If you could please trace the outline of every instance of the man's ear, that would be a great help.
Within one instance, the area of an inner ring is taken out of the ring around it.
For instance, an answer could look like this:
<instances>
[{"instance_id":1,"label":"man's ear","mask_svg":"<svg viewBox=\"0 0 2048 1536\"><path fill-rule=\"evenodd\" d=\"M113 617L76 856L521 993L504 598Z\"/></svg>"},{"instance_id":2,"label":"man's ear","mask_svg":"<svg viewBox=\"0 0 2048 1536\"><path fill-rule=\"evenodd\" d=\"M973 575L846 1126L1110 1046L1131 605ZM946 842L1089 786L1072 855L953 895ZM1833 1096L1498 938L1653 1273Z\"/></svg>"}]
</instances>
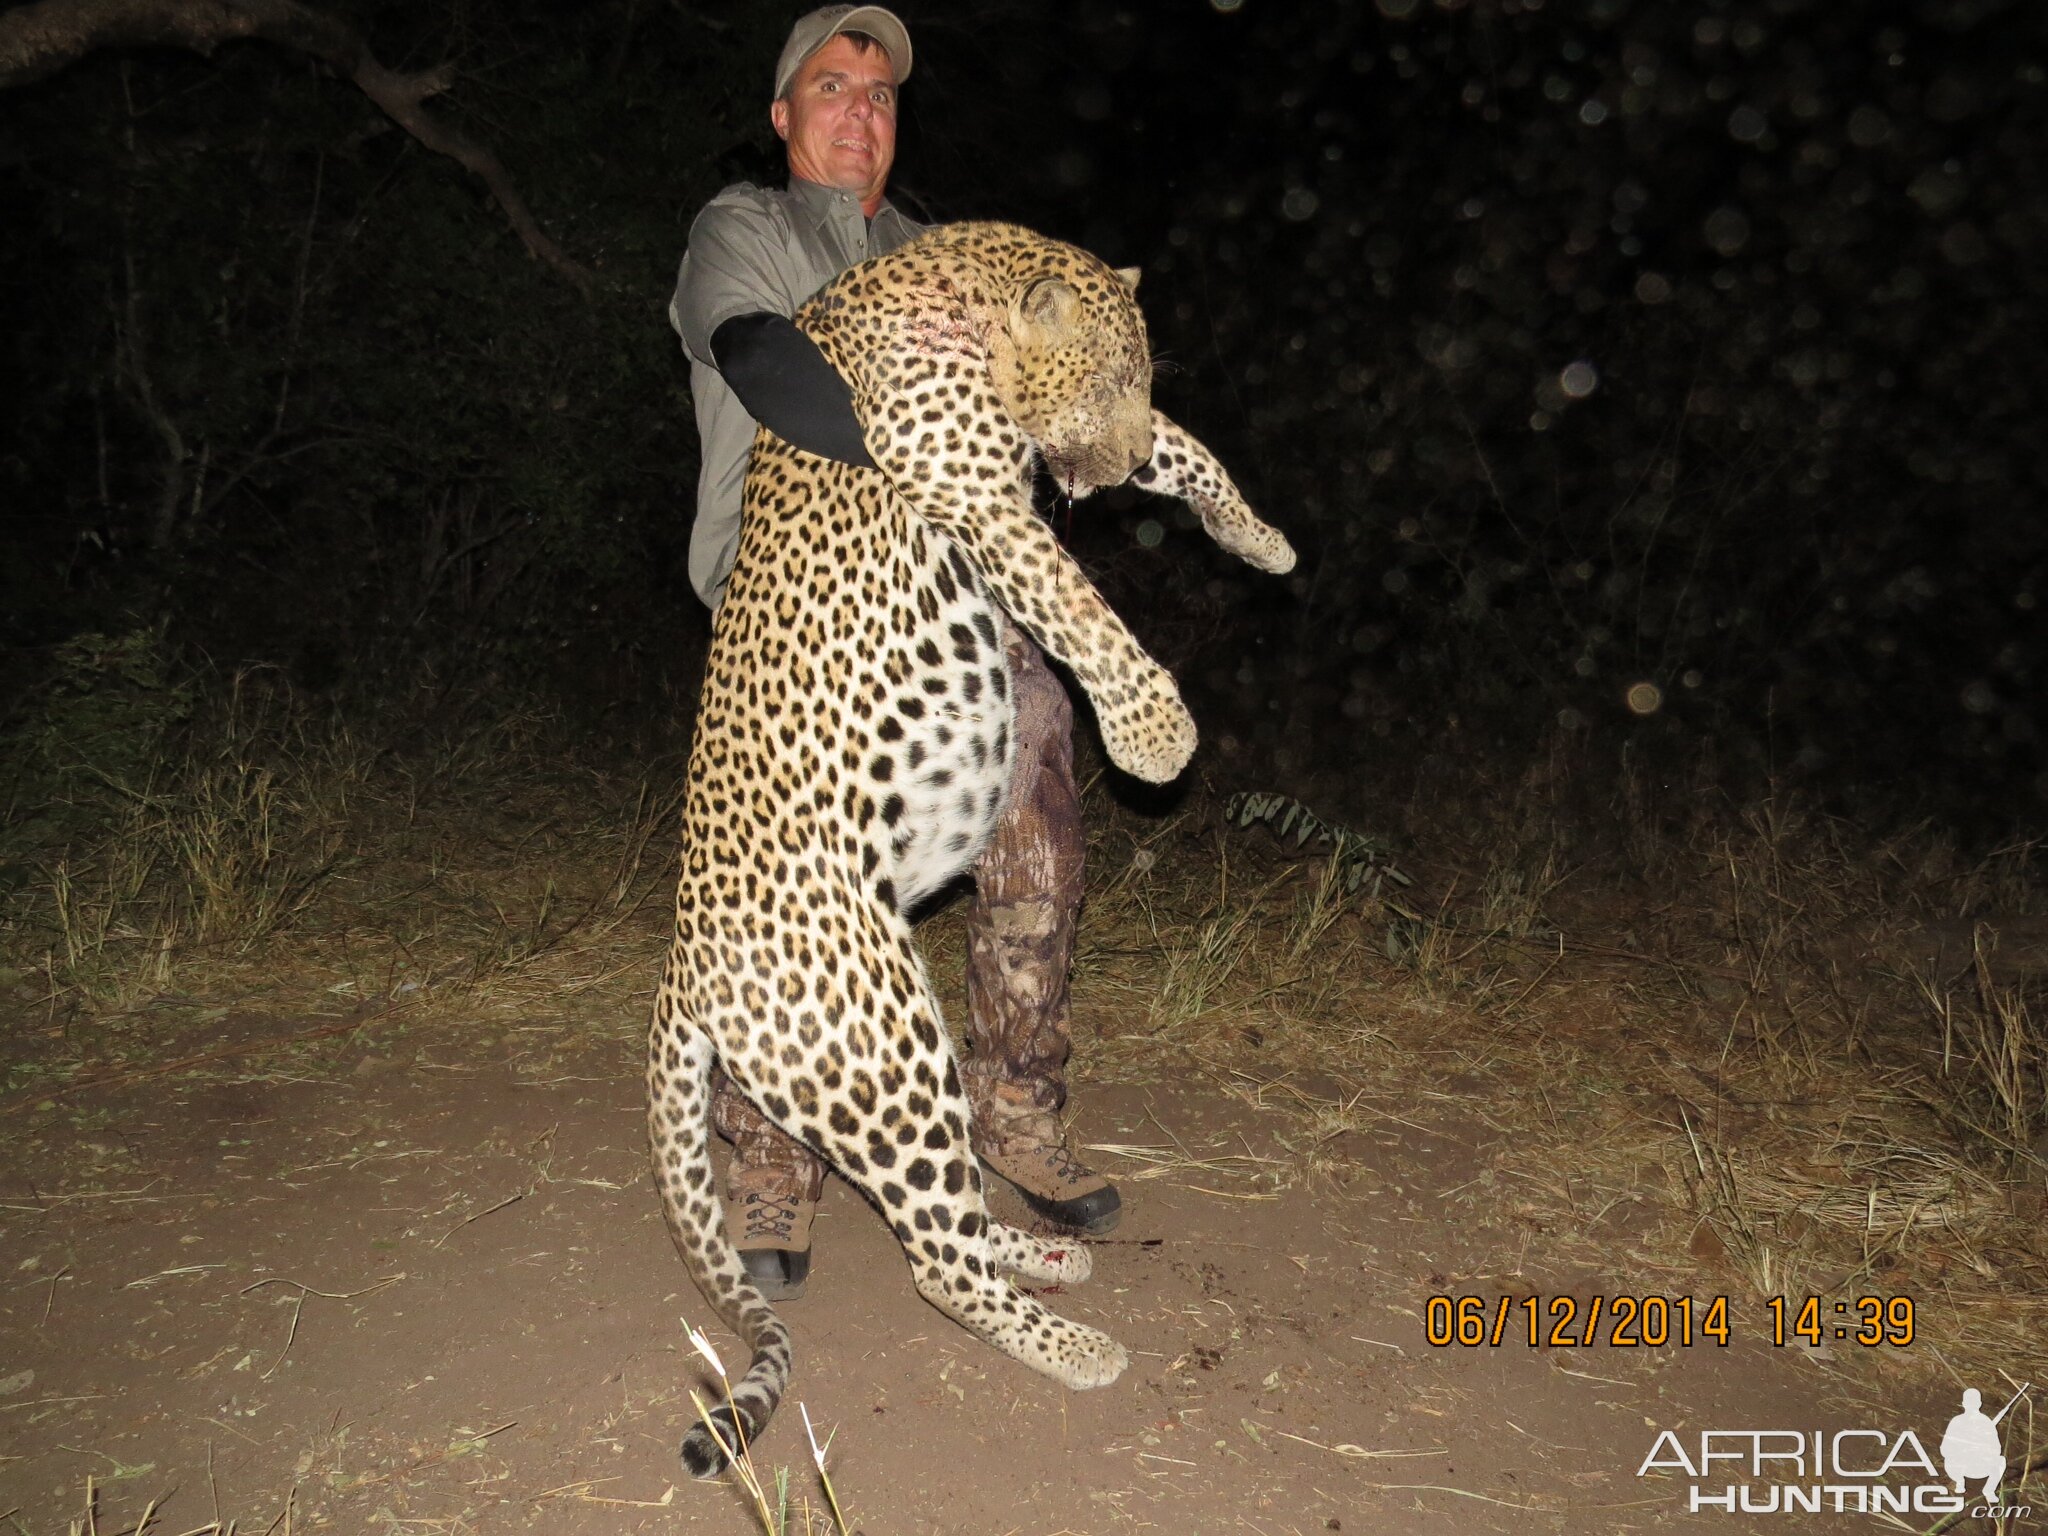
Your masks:
<instances>
[{"instance_id":1,"label":"man's ear","mask_svg":"<svg viewBox=\"0 0 2048 1536\"><path fill-rule=\"evenodd\" d=\"M1011 331L1020 344L1056 345L1065 339L1078 317L1081 305L1079 296L1071 285L1056 277L1042 277L1029 284L1013 303Z\"/></svg>"},{"instance_id":2,"label":"man's ear","mask_svg":"<svg viewBox=\"0 0 2048 1536\"><path fill-rule=\"evenodd\" d=\"M786 99L777 97L771 104L770 114L772 126L780 139L787 141L789 130L789 104Z\"/></svg>"},{"instance_id":3,"label":"man's ear","mask_svg":"<svg viewBox=\"0 0 2048 1536\"><path fill-rule=\"evenodd\" d=\"M1136 267L1114 269L1115 275L1129 291L1135 292L1138 288L1141 275L1140 269Z\"/></svg>"}]
</instances>

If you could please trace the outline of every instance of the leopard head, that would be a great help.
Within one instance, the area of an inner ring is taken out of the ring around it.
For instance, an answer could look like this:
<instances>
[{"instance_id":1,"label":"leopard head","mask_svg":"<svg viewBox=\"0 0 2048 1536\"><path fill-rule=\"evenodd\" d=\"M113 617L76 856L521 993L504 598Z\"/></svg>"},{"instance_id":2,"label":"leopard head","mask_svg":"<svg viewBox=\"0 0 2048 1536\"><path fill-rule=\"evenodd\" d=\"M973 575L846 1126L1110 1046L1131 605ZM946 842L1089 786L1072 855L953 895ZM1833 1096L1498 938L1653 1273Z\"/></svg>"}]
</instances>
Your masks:
<instances>
[{"instance_id":1,"label":"leopard head","mask_svg":"<svg viewBox=\"0 0 2048 1536\"><path fill-rule=\"evenodd\" d=\"M1005 345L991 349L993 381L1011 415L1037 445L1053 477L1076 496L1122 482L1152 457L1151 357L1142 315L1135 301L1137 269L1114 270L1082 252L1065 247L1071 260L1022 282L1008 304Z\"/></svg>"}]
</instances>

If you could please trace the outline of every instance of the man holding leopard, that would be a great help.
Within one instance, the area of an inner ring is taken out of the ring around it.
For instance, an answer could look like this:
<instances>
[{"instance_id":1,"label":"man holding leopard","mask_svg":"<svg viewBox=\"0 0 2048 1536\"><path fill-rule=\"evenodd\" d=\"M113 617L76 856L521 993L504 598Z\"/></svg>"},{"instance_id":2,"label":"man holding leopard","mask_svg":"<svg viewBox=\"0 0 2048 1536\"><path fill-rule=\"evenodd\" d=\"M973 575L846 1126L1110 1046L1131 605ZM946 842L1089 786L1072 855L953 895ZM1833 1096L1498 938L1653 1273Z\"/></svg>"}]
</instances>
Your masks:
<instances>
[{"instance_id":1,"label":"man holding leopard","mask_svg":"<svg viewBox=\"0 0 2048 1536\"><path fill-rule=\"evenodd\" d=\"M770 120L785 144L790 181L782 192L742 185L722 191L694 222L669 314L688 354L703 456L689 564L692 584L714 610L721 599L739 539L741 492L757 422L800 449L846 462L870 465L844 381L789 318L806 299L851 265L896 249L923 231L885 198L895 147L898 91L912 64L911 42L900 20L882 7L838 5L799 19L777 64ZM1082 883L1083 839L1071 758L1072 705L1037 646L1012 624L1002 636L1014 689L1015 789L977 865L968 943L969 1044L959 1073L973 1111L973 1150L1047 1220L1090 1233L1108 1232L1121 1216L1116 1188L1074 1157L1061 1127L1070 1033L1068 983ZM749 1277L769 1300L800 1295L809 1271L811 1226L827 1166L723 1081L714 1100L714 1122L735 1147L723 1191L728 1231Z\"/></svg>"}]
</instances>

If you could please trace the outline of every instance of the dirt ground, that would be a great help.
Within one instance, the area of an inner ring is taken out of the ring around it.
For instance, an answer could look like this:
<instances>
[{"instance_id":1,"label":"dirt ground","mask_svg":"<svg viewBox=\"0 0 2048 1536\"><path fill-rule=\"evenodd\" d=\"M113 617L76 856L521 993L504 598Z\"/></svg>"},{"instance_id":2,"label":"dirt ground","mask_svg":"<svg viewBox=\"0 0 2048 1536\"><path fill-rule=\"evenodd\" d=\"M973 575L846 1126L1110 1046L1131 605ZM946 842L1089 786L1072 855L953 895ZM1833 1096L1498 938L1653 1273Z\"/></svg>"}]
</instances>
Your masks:
<instances>
[{"instance_id":1,"label":"dirt ground","mask_svg":"<svg viewBox=\"0 0 2048 1536\"><path fill-rule=\"evenodd\" d=\"M637 1016L605 1008L503 1018L387 1016L298 1045L8 1107L0 1221L0 1527L37 1536L85 1529L90 1483L98 1532L212 1530L413 1533L750 1531L762 1528L735 1487L682 1479L674 1452L708 1376L683 1331L713 1321L669 1247L643 1167ZM846 1185L828 1193L810 1294L785 1308L799 1348L793 1396L757 1449L765 1471L788 1468L792 1501L819 1498L797 1402L831 1441L830 1468L850 1528L870 1534L1164 1532L1798 1530L1869 1525L1862 1515L1687 1514L1684 1478L1637 1472L1661 1430L1913 1428L1932 1449L1952 1404L1842 1347L1775 1349L1758 1299L1733 1298L1727 1347L1429 1346L1428 1298L1678 1294L1614 1227L1612 1267L1594 1274L1549 1259L1555 1235L1482 1198L1506 1148L1446 1070L1341 1148L1336 1173L1300 1176L1284 1122L1200 1079L1081 1086L1074 1130L1126 1189L1127 1219L1097 1250L1096 1277L1052 1304L1121 1338L1134 1364L1111 1389L1074 1395L996 1355L922 1304L882 1224ZM167 1000L143 1020L159 1058L305 1032L308 1018Z\"/></svg>"}]
</instances>

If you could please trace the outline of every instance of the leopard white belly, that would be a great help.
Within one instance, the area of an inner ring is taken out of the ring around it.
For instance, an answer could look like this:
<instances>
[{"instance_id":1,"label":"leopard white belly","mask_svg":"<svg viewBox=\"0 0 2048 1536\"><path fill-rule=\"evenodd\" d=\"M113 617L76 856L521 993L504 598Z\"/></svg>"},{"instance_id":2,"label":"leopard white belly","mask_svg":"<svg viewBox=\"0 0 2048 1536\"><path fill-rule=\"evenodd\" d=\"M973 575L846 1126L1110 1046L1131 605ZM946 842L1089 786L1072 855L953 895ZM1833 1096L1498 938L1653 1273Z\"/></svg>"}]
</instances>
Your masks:
<instances>
[{"instance_id":1,"label":"leopard white belly","mask_svg":"<svg viewBox=\"0 0 2048 1536\"><path fill-rule=\"evenodd\" d=\"M953 559L948 567L971 578L952 582L953 601L942 603L912 641L913 672L896 713L905 731L896 758L897 791L903 803L891 839L896 889L905 908L914 905L966 869L981 853L1003 811L1009 790L1014 719L1013 691L998 612L970 566Z\"/></svg>"}]
</instances>

